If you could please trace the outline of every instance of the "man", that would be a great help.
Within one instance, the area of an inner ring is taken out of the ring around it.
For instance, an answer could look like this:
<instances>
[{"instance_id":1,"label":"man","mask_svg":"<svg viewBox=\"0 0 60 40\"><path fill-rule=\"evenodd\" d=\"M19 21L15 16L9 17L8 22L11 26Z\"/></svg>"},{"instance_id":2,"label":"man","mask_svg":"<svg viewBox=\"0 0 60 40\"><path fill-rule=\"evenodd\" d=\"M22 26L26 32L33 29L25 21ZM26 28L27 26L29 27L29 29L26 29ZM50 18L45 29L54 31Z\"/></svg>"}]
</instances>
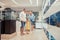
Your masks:
<instances>
[{"instance_id":1,"label":"man","mask_svg":"<svg viewBox=\"0 0 60 40\"><path fill-rule=\"evenodd\" d=\"M33 31L35 24L35 17L33 13L32 12L31 10L30 12L30 16L31 26L32 24L31 30Z\"/></svg>"},{"instance_id":2,"label":"man","mask_svg":"<svg viewBox=\"0 0 60 40\"><path fill-rule=\"evenodd\" d=\"M21 35L24 35L24 29L26 21L26 10L24 8L23 10L20 14L19 16L20 18L21 24L21 28L20 29Z\"/></svg>"}]
</instances>

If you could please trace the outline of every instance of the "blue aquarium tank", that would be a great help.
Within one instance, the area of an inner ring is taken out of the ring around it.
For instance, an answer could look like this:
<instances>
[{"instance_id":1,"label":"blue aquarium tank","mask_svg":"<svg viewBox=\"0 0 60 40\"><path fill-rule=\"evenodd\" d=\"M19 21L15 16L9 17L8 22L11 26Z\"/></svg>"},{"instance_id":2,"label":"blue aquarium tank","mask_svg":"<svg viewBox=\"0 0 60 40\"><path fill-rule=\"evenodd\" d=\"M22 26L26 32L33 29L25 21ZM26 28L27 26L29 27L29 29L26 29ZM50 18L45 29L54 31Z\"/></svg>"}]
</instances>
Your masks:
<instances>
[{"instance_id":1,"label":"blue aquarium tank","mask_svg":"<svg viewBox=\"0 0 60 40\"><path fill-rule=\"evenodd\" d=\"M55 27L56 23L60 23L60 11L59 11L49 17L45 19L48 24L49 24L49 20L50 21L50 25L54 25Z\"/></svg>"}]
</instances>

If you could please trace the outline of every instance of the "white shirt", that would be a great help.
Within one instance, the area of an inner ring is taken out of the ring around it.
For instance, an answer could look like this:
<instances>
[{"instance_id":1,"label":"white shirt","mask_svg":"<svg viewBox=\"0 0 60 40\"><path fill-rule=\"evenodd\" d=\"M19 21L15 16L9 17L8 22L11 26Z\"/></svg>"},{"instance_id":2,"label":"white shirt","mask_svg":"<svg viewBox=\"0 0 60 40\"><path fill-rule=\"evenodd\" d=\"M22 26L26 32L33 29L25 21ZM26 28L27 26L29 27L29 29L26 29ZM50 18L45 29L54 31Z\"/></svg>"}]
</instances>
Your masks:
<instances>
[{"instance_id":1,"label":"white shirt","mask_svg":"<svg viewBox=\"0 0 60 40\"><path fill-rule=\"evenodd\" d=\"M22 21L26 22L26 12L25 14L23 10L19 15L20 21Z\"/></svg>"}]
</instances>

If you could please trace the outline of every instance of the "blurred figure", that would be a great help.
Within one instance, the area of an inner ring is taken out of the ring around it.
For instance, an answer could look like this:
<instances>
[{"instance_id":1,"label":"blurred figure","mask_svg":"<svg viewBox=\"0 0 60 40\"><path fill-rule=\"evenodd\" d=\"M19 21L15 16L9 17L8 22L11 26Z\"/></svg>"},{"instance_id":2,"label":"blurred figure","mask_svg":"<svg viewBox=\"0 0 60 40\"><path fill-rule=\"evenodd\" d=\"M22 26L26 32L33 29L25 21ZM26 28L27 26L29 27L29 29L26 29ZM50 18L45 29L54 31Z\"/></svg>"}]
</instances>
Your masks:
<instances>
[{"instance_id":1,"label":"blurred figure","mask_svg":"<svg viewBox=\"0 0 60 40\"><path fill-rule=\"evenodd\" d=\"M30 30L30 21L27 17L26 25L25 29L27 34L29 34Z\"/></svg>"},{"instance_id":2,"label":"blurred figure","mask_svg":"<svg viewBox=\"0 0 60 40\"><path fill-rule=\"evenodd\" d=\"M33 11L28 12L30 13L30 17L31 25L32 26L31 28L32 32L35 26L35 17L33 13L31 12Z\"/></svg>"},{"instance_id":3,"label":"blurred figure","mask_svg":"<svg viewBox=\"0 0 60 40\"><path fill-rule=\"evenodd\" d=\"M20 29L21 35L22 35L26 34L24 33L24 29L26 21L26 9L23 9L23 10L19 15L21 23L21 28Z\"/></svg>"}]
</instances>

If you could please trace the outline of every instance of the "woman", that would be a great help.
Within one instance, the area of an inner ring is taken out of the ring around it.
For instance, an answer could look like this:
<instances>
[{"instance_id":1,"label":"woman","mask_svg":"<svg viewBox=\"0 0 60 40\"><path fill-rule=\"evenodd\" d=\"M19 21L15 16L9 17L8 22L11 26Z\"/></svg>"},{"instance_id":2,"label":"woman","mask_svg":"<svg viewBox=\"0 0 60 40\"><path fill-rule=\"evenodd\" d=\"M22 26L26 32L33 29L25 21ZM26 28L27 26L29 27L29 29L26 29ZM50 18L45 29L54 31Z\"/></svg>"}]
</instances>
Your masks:
<instances>
[{"instance_id":1,"label":"woman","mask_svg":"<svg viewBox=\"0 0 60 40\"><path fill-rule=\"evenodd\" d=\"M31 12L33 11L28 12L30 13L30 16L29 16L31 23L31 27L32 25L31 30L33 31L35 23L35 17L33 13Z\"/></svg>"},{"instance_id":2,"label":"woman","mask_svg":"<svg viewBox=\"0 0 60 40\"><path fill-rule=\"evenodd\" d=\"M20 29L21 35L22 35L26 34L24 33L24 29L26 22L26 10L24 8L22 12L21 12L19 16L20 18L21 24L21 28Z\"/></svg>"}]
</instances>

